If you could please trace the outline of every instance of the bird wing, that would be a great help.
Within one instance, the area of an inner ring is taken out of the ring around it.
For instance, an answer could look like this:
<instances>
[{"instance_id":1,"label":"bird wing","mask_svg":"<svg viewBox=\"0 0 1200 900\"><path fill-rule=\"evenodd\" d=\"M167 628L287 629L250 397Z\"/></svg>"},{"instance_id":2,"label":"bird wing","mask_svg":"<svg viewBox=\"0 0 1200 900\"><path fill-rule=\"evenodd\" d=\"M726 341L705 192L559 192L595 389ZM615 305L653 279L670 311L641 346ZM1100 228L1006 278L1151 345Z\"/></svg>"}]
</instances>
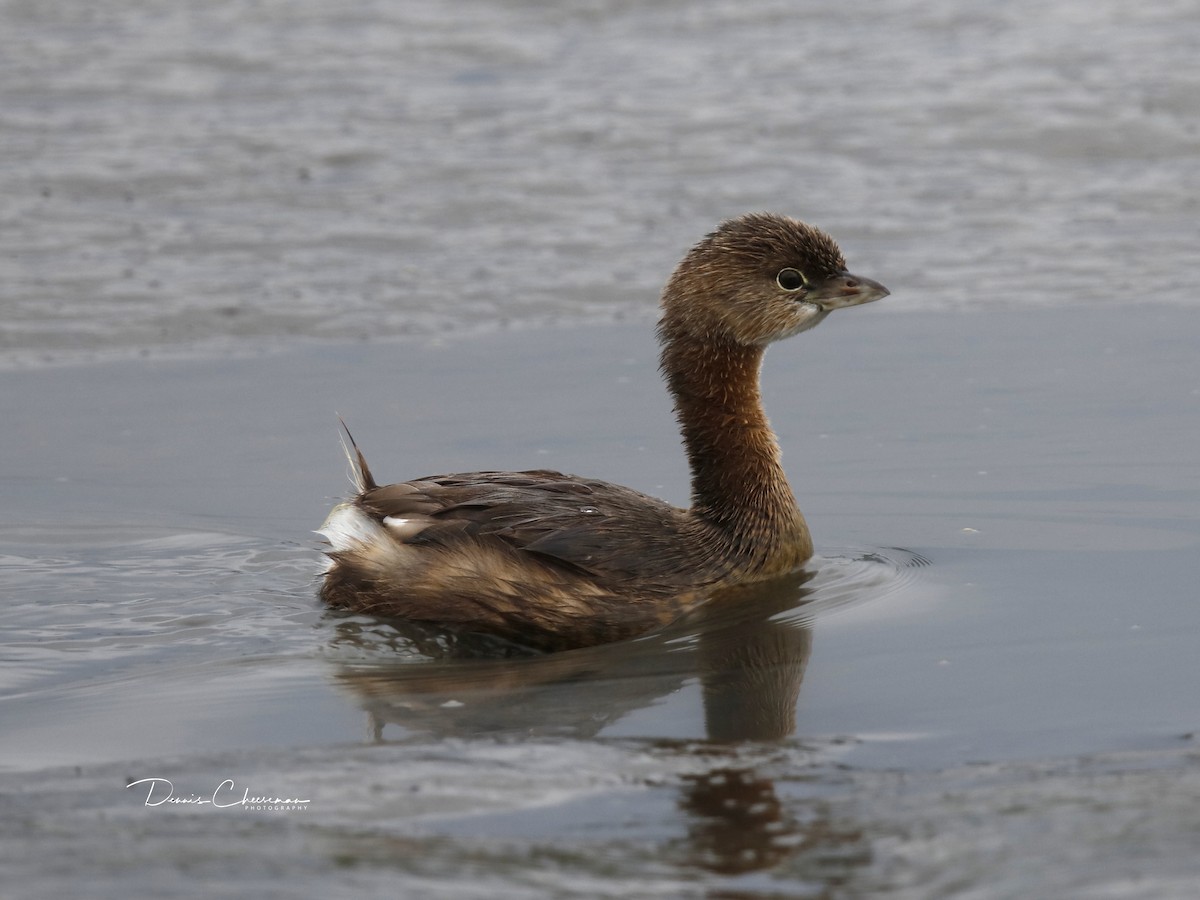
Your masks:
<instances>
[{"instance_id":1,"label":"bird wing","mask_svg":"<svg viewBox=\"0 0 1200 900\"><path fill-rule=\"evenodd\" d=\"M598 577L616 577L685 570L682 512L666 502L623 487L546 470L511 473L485 472L428 477L406 482L369 488L358 497L357 504L386 526L395 538L409 544L451 545L465 540L495 538L515 550Z\"/></svg>"}]
</instances>

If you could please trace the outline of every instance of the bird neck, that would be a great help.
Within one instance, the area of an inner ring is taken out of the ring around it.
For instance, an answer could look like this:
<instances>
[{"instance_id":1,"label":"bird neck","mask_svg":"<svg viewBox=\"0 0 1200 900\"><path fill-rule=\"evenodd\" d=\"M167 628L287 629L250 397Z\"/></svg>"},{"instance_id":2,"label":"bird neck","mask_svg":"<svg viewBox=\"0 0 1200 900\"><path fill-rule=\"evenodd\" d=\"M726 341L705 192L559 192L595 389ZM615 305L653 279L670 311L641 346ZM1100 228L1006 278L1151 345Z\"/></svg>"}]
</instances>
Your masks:
<instances>
[{"instance_id":1,"label":"bird neck","mask_svg":"<svg viewBox=\"0 0 1200 900\"><path fill-rule=\"evenodd\" d=\"M672 395L692 474L692 514L716 529L732 545L736 563L749 572L775 574L797 568L813 552L810 536L781 464L779 446L762 407L759 378L764 348L742 345L729 341L697 340L686 335L674 335L664 326L661 367Z\"/></svg>"}]
</instances>

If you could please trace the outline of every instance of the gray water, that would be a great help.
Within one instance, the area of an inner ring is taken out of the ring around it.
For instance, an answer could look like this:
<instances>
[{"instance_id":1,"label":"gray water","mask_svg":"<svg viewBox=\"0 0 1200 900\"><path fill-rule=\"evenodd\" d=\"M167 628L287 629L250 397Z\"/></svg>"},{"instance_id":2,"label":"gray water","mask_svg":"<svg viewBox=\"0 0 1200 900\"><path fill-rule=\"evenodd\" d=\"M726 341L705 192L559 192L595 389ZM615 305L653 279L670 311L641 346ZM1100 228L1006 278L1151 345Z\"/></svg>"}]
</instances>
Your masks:
<instances>
[{"instance_id":1,"label":"gray water","mask_svg":"<svg viewBox=\"0 0 1200 900\"><path fill-rule=\"evenodd\" d=\"M1196 668L1200 468L1198 133L1200 10L1194 3L882 4L847 11L838 4L416 4L46 4L0 3L0 417L0 629L0 870L5 896L604 896L1193 897L1200 874L1200 686ZM681 252L722 217L764 207L805 217L837 236L854 270L885 282L894 295L771 350L765 374L768 407L819 550L810 583L759 605L759 616L690 621L641 641L533 660L448 662L383 622L324 612L315 599L320 519L347 489L334 412L347 418L381 478L480 468L554 467L610 479L686 503L687 475L657 374L651 332L656 291ZM243 794L300 802L236 804Z\"/></svg>"}]
</instances>

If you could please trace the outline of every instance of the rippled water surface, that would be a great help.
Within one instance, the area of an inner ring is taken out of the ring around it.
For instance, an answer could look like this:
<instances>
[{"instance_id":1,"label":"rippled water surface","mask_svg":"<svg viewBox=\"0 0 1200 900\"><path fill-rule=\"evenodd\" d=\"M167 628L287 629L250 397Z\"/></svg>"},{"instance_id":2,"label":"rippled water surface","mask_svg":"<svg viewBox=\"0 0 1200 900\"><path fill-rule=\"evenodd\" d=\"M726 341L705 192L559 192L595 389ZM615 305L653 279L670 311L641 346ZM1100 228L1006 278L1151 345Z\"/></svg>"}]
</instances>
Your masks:
<instances>
[{"instance_id":1,"label":"rippled water surface","mask_svg":"<svg viewBox=\"0 0 1200 900\"><path fill-rule=\"evenodd\" d=\"M0 365L0 868L5 896L410 896L1191 897L1200 874L1200 683L1196 672L1200 414L1199 10L1194 3L821 4L411 3L50 4L0 1ZM313 530L346 487L334 412L347 418L381 478L483 468L553 467L619 481L684 504L688 483L651 343L655 293L682 250L724 216L762 207L800 215L835 233L854 268L893 289L887 301L845 313L767 355L765 393L790 474L820 548L806 580L705 612L642 640L537 659L432 659L445 637L322 610L314 597L321 556Z\"/></svg>"},{"instance_id":2,"label":"rippled water surface","mask_svg":"<svg viewBox=\"0 0 1200 900\"><path fill-rule=\"evenodd\" d=\"M827 227L910 308L1188 299L1197 274L1200 91L1193 49L1200 35L1194 2L1012 2L992 5L898 0L864 7L777 2L638 5L606 0L548 9L544 3L476 0L450 10L435 2L330 4L317 2L124 3L118 8L6 0L0 74L0 221L5 237L3 359L283 341L290 335L358 337L522 321L642 315L681 251L721 218L759 207L791 212Z\"/></svg>"}]
</instances>

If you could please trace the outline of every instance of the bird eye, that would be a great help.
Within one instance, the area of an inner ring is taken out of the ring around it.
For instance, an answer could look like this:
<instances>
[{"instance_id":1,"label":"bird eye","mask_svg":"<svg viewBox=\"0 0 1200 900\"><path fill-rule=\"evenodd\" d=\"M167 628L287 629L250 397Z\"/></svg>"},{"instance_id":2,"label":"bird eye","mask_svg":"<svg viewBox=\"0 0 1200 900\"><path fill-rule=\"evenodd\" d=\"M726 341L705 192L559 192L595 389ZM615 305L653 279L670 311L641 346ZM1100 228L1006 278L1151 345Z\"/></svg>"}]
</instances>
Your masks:
<instances>
[{"instance_id":1,"label":"bird eye","mask_svg":"<svg viewBox=\"0 0 1200 900\"><path fill-rule=\"evenodd\" d=\"M784 268L778 274L776 280L779 287L786 291L792 292L800 290L806 287L807 282L802 273L793 268Z\"/></svg>"}]
</instances>

